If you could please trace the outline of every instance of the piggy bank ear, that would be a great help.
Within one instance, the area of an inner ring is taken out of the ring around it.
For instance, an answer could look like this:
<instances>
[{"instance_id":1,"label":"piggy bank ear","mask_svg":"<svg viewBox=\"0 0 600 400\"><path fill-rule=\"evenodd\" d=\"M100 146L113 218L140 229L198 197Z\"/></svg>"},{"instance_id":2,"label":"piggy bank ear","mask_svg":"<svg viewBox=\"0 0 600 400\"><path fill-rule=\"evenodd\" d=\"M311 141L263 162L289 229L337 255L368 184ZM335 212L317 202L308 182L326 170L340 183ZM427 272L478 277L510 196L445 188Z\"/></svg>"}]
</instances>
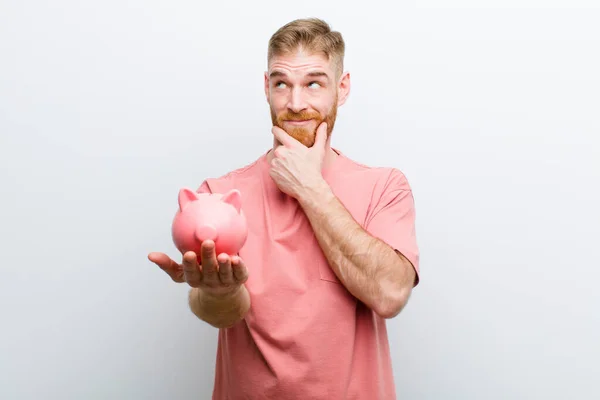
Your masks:
<instances>
[{"instance_id":1,"label":"piggy bank ear","mask_svg":"<svg viewBox=\"0 0 600 400\"><path fill-rule=\"evenodd\" d=\"M187 204L198 199L197 193L194 191L188 188L184 188L179 191L178 202L180 211L182 211Z\"/></svg>"},{"instance_id":2,"label":"piggy bank ear","mask_svg":"<svg viewBox=\"0 0 600 400\"><path fill-rule=\"evenodd\" d=\"M241 194L237 189L233 189L228 192L224 194L221 200L222 201L233 206L239 214L241 210Z\"/></svg>"}]
</instances>

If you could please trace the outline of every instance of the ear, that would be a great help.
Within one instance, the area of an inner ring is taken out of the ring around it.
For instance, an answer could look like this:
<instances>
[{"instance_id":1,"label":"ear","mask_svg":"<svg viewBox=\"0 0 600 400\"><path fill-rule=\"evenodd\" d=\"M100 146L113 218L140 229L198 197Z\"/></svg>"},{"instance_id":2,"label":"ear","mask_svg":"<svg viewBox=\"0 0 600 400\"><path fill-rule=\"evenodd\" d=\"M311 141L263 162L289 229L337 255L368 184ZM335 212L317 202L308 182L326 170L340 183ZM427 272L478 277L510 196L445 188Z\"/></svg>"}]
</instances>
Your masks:
<instances>
[{"instance_id":1,"label":"ear","mask_svg":"<svg viewBox=\"0 0 600 400\"><path fill-rule=\"evenodd\" d=\"M240 191L236 189L233 189L228 192L224 194L221 200L222 201L233 206L236 210L239 214L240 213L242 204L241 199L241 195Z\"/></svg>"},{"instance_id":2,"label":"ear","mask_svg":"<svg viewBox=\"0 0 600 400\"><path fill-rule=\"evenodd\" d=\"M341 77L338 84L338 94L339 92L338 101L338 107L342 106L346 101L350 93L351 82L350 81L350 72L344 72Z\"/></svg>"},{"instance_id":3,"label":"ear","mask_svg":"<svg viewBox=\"0 0 600 400\"><path fill-rule=\"evenodd\" d=\"M180 212L184 209L186 205L198 199L198 196L196 192L188 188L182 188L179 192L178 200Z\"/></svg>"},{"instance_id":4,"label":"ear","mask_svg":"<svg viewBox=\"0 0 600 400\"><path fill-rule=\"evenodd\" d=\"M264 89L267 102L270 103L269 86L269 80L268 73L269 72L265 71L264 76Z\"/></svg>"}]
</instances>

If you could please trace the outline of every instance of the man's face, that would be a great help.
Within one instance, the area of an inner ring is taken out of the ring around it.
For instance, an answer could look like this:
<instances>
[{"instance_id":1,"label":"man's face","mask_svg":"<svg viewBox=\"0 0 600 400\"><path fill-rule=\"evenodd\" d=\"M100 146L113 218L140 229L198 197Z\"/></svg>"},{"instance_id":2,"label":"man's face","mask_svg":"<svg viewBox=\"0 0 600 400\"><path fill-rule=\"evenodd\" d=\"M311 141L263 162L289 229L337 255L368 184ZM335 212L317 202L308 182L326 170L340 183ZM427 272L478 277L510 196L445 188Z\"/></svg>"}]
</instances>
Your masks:
<instances>
[{"instance_id":1,"label":"man's face","mask_svg":"<svg viewBox=\"0 0 600 400\"><path fill-rule=\"evenodd\" d=\"M337 108L345 102L349 87L349 77L347 73L338 79L336 75L335 67L325 56L300 52L290 55L273 57L269 65L269 69L265 74L265 91L270 108L273 125L278 126L306 146L311 147L314 143L317 128L323 121L327 122L327 132L329 136L333 130L337 114Z\"/></svg>"}]
</instances>

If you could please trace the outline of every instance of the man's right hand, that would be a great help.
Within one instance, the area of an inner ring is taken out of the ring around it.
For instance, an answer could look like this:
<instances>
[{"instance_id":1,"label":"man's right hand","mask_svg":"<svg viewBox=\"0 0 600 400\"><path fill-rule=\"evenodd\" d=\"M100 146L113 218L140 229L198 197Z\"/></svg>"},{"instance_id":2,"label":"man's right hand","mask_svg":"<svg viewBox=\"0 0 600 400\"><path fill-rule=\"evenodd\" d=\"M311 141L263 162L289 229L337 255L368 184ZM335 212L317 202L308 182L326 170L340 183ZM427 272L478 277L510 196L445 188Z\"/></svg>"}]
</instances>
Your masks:
<instances>
[{"instance_id":1,"label":"man's right hand","mask_svg":"<svg viewBox=\"0 0 600 400\"><path fill-rule=\"evenodd\" d=\"M248 280L248 271L241 258L236 255L230 256L226 254L220 254L216 257L214 242L206 239L202 244L200 257L202 262L198 264L198 258L195 252L191 251L186 252L183 256L182 264L179 264L163 253L153 252L148 255L149 260L155 263L171 277L173 281L180 283L186 282L189 286L200 289L206 294L216 297L226 296L234 293Z\"/></svg>"}]
</instances>

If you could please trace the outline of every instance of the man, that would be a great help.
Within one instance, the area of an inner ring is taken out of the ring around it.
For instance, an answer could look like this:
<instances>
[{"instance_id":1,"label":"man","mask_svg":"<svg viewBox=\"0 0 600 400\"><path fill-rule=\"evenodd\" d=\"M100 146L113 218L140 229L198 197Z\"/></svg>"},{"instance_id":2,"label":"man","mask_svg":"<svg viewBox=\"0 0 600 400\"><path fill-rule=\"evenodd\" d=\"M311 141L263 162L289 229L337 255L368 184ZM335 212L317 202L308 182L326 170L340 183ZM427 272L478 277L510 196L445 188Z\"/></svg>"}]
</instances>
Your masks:
<instances>
[{"instance_id":1,"label":"man","mask_svg":"<svg viewBox=\"0 0 600 400\"><path fill-rule=\"evenodd\" d=\"M190 284L189 306L197 317L219 329L215 383L213 399L328 399L395 399L395 390L385 320L396 316L406 304L412 289L418 282L419 254L415 236L415 212L412 192L404 175L396 169L367 167L351 160L330 145L338 106L344 105L350 90L350 75L343 72L344 40L321 19L295 20L278 30L269 41L268 68L264 78L266 97L271 109L273 146L254 162L216 179L210 178L203 181L197 191L220 193L236 188L242 192L243 210L248 220L249 234L244 246L237 255L214 254L214 242L204 241L199 264L193 252L185 253L181 264L160 253L151 253L148 258L166 271L174 281Z\"/></svg>"}]
</instances>

